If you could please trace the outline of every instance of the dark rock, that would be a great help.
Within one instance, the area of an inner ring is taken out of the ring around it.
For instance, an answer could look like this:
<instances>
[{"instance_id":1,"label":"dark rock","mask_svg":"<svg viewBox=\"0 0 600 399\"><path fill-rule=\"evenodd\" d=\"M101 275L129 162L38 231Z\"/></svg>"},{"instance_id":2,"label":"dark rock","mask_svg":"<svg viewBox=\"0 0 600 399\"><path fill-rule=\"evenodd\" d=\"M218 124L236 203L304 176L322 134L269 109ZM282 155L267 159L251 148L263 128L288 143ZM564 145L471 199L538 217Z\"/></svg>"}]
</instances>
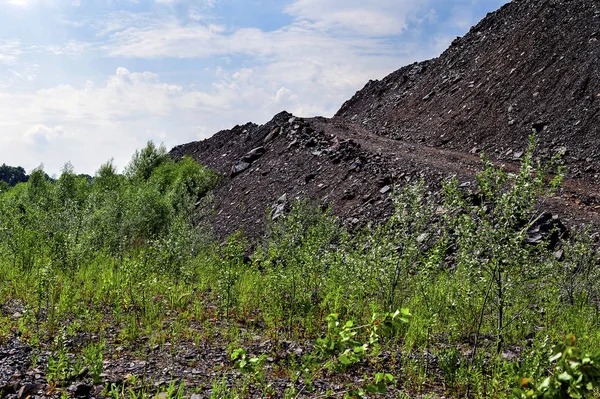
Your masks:
<instances>
[{"instance_id":1,"label":"dark rock","mask_svg":"<svg viewBox=\"0 0 600 399\"><path fill-rule=\"evenodd\" d=\"M429 93L424 97L423 96L423 101L428 101L437 93L434 91L432 91Z\"/></svg>"},{"instance_id":2,"label":"dark rock","mask_svg":"<svg viewBox=\"0 0 600 399\"><path fill-rule=\"evenodd\" d=\"M551 248L555 247L559 239L565 237L567 233L567 229L557 216L545 211L543 214L539 216L527 230L527 234L528 236L526 240L528 244L538 244L545 241L548 245Z\"/></svg>"},{"instance_id":3,"label":"dark rock","mask_svg":"<svg viewBox=\"0 0 600 399\"><path fill-rule=\"evenodd\" d=\"M0 397L3 398L7 396L8 395L12 395L16 394L18 390L18 386L15 384L8 384L0 386Z\"/></svg>"},{"instance_id":4,"label":"dark rock","mask_svg":"<svg viewBox=\"0 0 600 399\"><path fill-rule=\"evenodd\" d=\"M41 384L28 384L23 386L19 389L19 390L16 397L18 399L25 399L32 396L36 394L44 388L45 386Z\"/></svg>"},{"instance_id":5,"label":"dark rock","mask_svg":"<svg viewBox=\"0 0 600 399\"><path fill-rule=\"evenodd\" d=\"M307 174L304 179L306 184L307 183L308 183L315 179L317 175L316 173L309 173L311 174Z\"/></svg>"},{"instance_id":6,"label":"dark rock","mask_svg":"<svg viewBox=\"0 0 600 399\"><path fill-rule=\"evenodd\" d=\"M71 397L80 398L84 398L89 397L93 387L92 385L88 385L84 383L77 383L72 385L66 390L70 393Z\"/></svg>"},{"instance_id":7,"label":"dark rock","mask_svg":"<svg viewBox=\"0 0 600 399\"><path fill-rule=\"evenodd\" d=\"M346 201L354 199L356 197L355 193L351 191L345 190L343 195L341 199Z\"/></svg>"},{"instance_id":8,"label":"dark rock","mask_svg":"<svg viewBox=\"0 0 600 399\"><path fill-rule=\"evenodd\" d=\"M377 180L377 186L381 188L382 188L391 184L391 179L389 176L385 176L380 178Z\"/></svg>"},{"instance_id":9,"label":"dark rock","mask_svg":"<svg viewBox=\"0 0 600 399\"><path fill-rule=\"evenodd\" d=\"M266 144L270 142L276 138L280 133L282 129L283 128L278 127L274 129L263 139L263 143Z\"/></svg>"},{"instance_id":10,"label":"dark rock","mask_svg":"<svg viewBox=\"0 0 600 399\"><path fill-rule=\"evenodd\" d=\"M242 157L242 162L245 162L250 164L261 157L266 153L266 149L263 147L259 147L252 149L252 150Z\"/></svg>"},{"instance_id":11,"label":"dark rock","mask_svg":"<svg viewBox=\"0 0 600 399\"><path fill-rule=\"evenodd\" d=\"M233 166L231 172L231 177L233 177L239 174L248 169L251 165L252 164L242 161L240 161Z\"/></svg>"},{"instance_id":12,"label":"dark rock","mask_svg":"<svg viewBox=\"0 0 600 399\"><path fill-rule=\"evenodd\" d=\"M545 122L535 122L537 123L533 123L532 127L536 132L537 133L541 133L547 125L547 123Z\"/></svg>"}]
</instances>

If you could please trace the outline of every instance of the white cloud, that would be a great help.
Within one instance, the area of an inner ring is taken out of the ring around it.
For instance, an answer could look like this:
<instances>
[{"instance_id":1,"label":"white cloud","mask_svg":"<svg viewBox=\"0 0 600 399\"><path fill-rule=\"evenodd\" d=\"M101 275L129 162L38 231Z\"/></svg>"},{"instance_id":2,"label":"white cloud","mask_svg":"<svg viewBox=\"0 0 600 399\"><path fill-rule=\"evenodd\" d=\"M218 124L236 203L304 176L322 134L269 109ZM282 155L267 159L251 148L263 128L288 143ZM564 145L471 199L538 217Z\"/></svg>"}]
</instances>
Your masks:
<instances>
[{"instance_id":1,"label":"white cloud","mask_svg":"<svg viewBox=\"0 0 600 399\"><path fill-rule=\"evenodd\" d=\"M318 91L320 97L330 96L336 99L336 106L340 105L346 95L350 94L370 78L381 77L403 63L435 54L419 47L416 43L405 42L401 50L383 39L364 37L342 37L316 29L312 26L302 23L295 24L270 32L252 28L229 30L222 26L200 23L181 25L176 19L139 19L131 28L115 30L110 35L109 44L103 48L113 57L150 59L171 58L200 58L242 56L252 62L256 71L253 79L277 90L283 85L302 85L305 93L310 86L313 90L305 100L315 100L314 92ZM231 77L238 79L249 72L242 68ZM332 113L332 107L322 108L320 113Z\"/></svg>"},{"instance_id":2,"label":"white cloud","mask_svg":"<svg viewBox=\"0 0 600 399\"><path fill-rule=\"evenodd\" d=\"M74 6L78 6L79 0L0 0L0 5L5 4L19 8L28 9L38 6L59 6L64 4Z\"/></svg>"},{"instance_id":3,"label":"white cloud","mask_svg":"<svg viewBox=\"0 0 600 399\"><path fill-rule=\"evenodd\" d=\"M43 46L42 49L50 52L55 55L68 55L70 56L83 54L86 50L90 49L95 46L93 43L76 41L77 40L71 40L66 43L61 45L53 45Z\"/></svg>"},{"instance_id":4,"label":"white cloud","mask_svg":"<svg viewBox=\"0 0 600 399\"><path fill-rule=\"evenodd\" d=\"M14 65L18 60L22 53L21 44L18 40L0 40L0 65Z\"/></svg>"},{"instance_id":5,"label":"white cloud","mask_svg":"<svg viewBox=\"0 0 600 399\"><path fill-rule=\"evenodd\" d=\"M419 10L425 1L421 0L296 0L286 8L286 12L298 18L312 23L317 28L323 30L348 32L356 34L376 36L395 35L400 34L406 29L408 22L415 12Z\"/></svg>"},{"instance_id":6,"label":"white cloud","mask_svg":"<svg viewBox=\"0 0 600 399\"><path fill-rule=\"evenodd\" d=\"M170 4L168 5L179 3L186 3L186 5L191 6L202 7L213 8L219 0L155 0L156 3L163 4Z\"/></svg>"},{"instance_id":7,"label":"white cloud","mask_svg":"<svg viewBox=\"0 0 600 399\"><path fill-rule=\"evenodd\" d=\"M207 91L200 91L163 81L159 75L149 72L133 72L121 67L100 85L88 81L83 87L64 85L38 90L34 93L12 93L0 92L0 113L5 116L0 121L0 146L3 162L22 165L30 169L44 162L49 173L56 173L65 161L71 161L78 171L92 173L101 163L114 156L118 165L124 166L135 149L143 146L147 140L163 141L169 147L199 138L201 134L211 134L218 130L246 121L251 112L257 120L266 121L271 115L299 101L293 91L280 85L275 89L263 88L264 76L251 71L241 71L236 74L225 74Z\"/></svg>"},{"instance_id":8,"label":"white cloud","mask_svg":"<svg viewBox=\"0 0 600 399\"><path fill-rule=\"evenodd\" d=\"M28 0L7 0L6 2L7 4L17 6L22 7L26 6L30 4L30 1Z\"/></svg>"},{"instance_id":9,"label":"white cloud","mask_svg":"<svg viewBox=\"0 0 600 399\"><path fill-rule=\"evenodd\" d=\"M31 127L25 131L24 136L25 141L30 144L41 145L58 140L68 138L71 136L65 132L63 126L60 125L52 127L47 126L43 124L38 124Z\"/></svg>"}]
</instances>

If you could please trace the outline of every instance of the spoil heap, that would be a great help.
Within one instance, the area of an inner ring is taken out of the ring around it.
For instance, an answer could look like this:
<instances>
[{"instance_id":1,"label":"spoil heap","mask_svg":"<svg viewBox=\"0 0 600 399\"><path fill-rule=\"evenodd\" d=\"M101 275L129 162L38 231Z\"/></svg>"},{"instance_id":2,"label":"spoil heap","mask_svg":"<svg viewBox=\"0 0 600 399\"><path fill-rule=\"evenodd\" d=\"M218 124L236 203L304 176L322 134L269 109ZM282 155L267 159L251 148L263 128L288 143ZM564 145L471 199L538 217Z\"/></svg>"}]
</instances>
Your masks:
<instances>
[{"instance_id":1,"label":"spoil heap","mask_svg":"<svg viewBox=\"0 0 600 399\"><path fill-rule=\"evenodd\" d=\"M458 39L439 58L403 67L380 81L371 81L339 110L333 118L298 118L284 111L263 126L248 124L219 132L209 139L176 147L171 151L174 157L188 155L222 174L224 178L215 192L216 210L213 225L218 236L222 237L239 229L253 237L263 232L267 219L277 219L293 199L308 198L329 207L350 226L384 218L392 212L392 188L423 179L435 190L446 177L457 175L464 182L472 180L480 165L478 154L483 149L492 159L517 166L532 131L537 131L539 155L544 159L560 153L570 173L561 198L549 206L561 210L561 219L581 221L596 220L600 201L596 194L600 178L600 55L600 3L584 0L515 0L485 18L466 35Z\"/></svg>"}]
</instances>

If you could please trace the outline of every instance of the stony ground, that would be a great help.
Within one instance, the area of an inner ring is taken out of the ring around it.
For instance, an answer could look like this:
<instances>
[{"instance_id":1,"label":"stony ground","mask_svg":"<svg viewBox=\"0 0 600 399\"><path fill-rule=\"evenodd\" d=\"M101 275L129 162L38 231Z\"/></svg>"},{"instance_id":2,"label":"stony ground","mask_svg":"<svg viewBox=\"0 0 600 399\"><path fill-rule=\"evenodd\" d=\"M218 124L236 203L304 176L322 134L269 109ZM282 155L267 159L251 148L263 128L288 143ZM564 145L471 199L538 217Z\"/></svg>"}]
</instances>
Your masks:
<instances>
[{"instance_id":1,"label":"stony ground","mask_svg":"<svg viewBox=\"0 0 600 399\"><path fill-rule=\"evenodd\" d=\"M428 146L381 136L357 125L347 125L336 120L321 118L298 118L284 111L262 127L251 124L220 132L208 140L188 144L172 149L172 156L189 155L220 173L224 177L215 193L215 208L212 214L215 232L221 238L240 229L249 236L257 237L265 231L266 222L276 219L294 199L309 199L325 207L330 206L350 228L376 220L385 220L392 212L392 194L394 189L423 179L433 191L440 188L443 181L453 176L459 178L464 190L475 190L475 176L482 164L478 154ZM600 195L595 182L580 178L567 178L559 196L545 204L546 209L555 214L567 225L600 221ZM526 145L515 147L515 157L509 161L495 161L510 170L516 170Z\"/></svg>"},{"instance_id":2,"label":"stony ground","mask_svg":"<svg viewBox=\"0 0 600 399\"><path fill-rule=\"evenodd\" d=\"M35 349L23 343L16 337L0 344L0 398L14 399L71 397L82 398L96 398L109 397L111 388L131 396L131 392L161 399L167 399L170 385L177 387L183 385L187 396L195 399L211 397L215 382L226 386L228 390L242 387L244 379L251 382L251 377L244 376L234 367L234 363L230 358L232 339L236 340L236 347L243 347L250 356L266 355L265 374L266 384L249 383L248 397L263 397L281 398L290 386L296 386L299 398L319 397L327 392L342 393L352 386L360 385L365 375L384 369L388 372L398 375L401 361L400 350L383 352L374 364L363 362L357 370L343 375L325 371L321 372L314 378L312 391L307 389L302 378L292 380L293 364L298 364L303 356L314 348L310 341L298 342L264 336L259 326L247 326L231 321L211 320L207 323L192 323L193 335L200 335L203 339L180 339L160 344L151 344L146 337L142 337L134 344L123 342L119 337L119 329L115 327L104 330L102 338L105 342L103 368L99 383L94 383L89 369L85 368L76 375L58 383L49 382L48 362L50 342L43 342ZM70 337L66 344L69 357L73 359L79 354L78 343L100 338L81 336ZM24 317L23 310L17 302L3 305L2 315L11 313L14 319ZM388 393L379 397L398 397L398 391L391 388ZM235 331L235 339L228 335L232 326ZM430 362L435 366L433 358L426 358ZM429 392L436 392L431 386Z\"/></svg>"}]
</instances>

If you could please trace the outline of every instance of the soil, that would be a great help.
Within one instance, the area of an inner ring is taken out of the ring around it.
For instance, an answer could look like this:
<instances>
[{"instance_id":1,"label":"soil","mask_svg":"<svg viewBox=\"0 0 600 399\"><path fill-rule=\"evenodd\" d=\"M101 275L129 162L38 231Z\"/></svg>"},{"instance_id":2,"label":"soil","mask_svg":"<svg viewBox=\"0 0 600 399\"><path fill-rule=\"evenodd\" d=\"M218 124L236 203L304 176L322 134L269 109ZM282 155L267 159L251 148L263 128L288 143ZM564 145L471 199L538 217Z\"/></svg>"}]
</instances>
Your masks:
<instances>
[{"instance_id":1,"label":"soil","mask_svg":"<svg viewBox=\"0 0 600 399\"><path fill-rule=\"evenodd\" d=\"M536 154L545 160L560 152L569 172L560 196L546 204L549 211L556 213L567 225L599 221L600 206L600 78L600 3L586 0L515 0L488 16L461 38L457 38L439 58L403 67L380 81L371 81L341 108L333 118L297 118L283 111L263 126L248 124L218 133L206 140L176 147L171 151L174 158L188 155L222 174L223 180L215 192L214 227L219 239L238 230L253 238L264 233L266 221L279 213L265 214L267 207L276 209L295 199L307 198L324 206L329 206L351 227L385 219L392 212L392 189L423 178L434 192L444 179L454 175L465 182L474 180L474 174L481 169L480 150L509 169L516 168L533 131L537 136ZM257 148L258 153L245 157L252 162L240 162L245 155Z\"/></svg>"},{"instance_id":2,"label":"soil","mask_svg":"<svg viewBox=\"0 0 600 399\"><path fill-rule=\"evenodd\" d=\"M363 361L355 372L341 374L324 371L316 375L312 382L313 388L308 389L302 377L293 382L288 370L291 364L301 362L301 358L314 348L310 342L298 342L266 337L262 333L264 326L230 320L220 320L215 317L209 320L192 320L189 329L202 339L178 339L172 342L168 340L160 344L152 343L144 335L133 343L121 340L118 327L114 320L106 319L108 328L103 331L102 339L105 343L103 365L100 381L94 382L90 370L86 367L76 374L60 381L48 383L52 371L46 366L51 353L42 348L49 347L49 342L42 342L41 349L31 347L16 337L0 344L0 399L51 398L91 398L115 397L109 393L112 387L123 397L121 392L138 394L147 393L148 397L165 398L171 384L178 388L182 385L187 393L194 392L192 399L209 398L214 389L213 382L224 384L227 391L240 388L248 378L234 368L230 355L232 349L232 339L228 332L232 327L235 332L236 348L241 345L250 357L265 355L265 375L269 386L268 393L257 391L256 384L250 387L249 397L283 397L285 390L294 385L300 398L309 398L323 395L327 392L343 392L363 378L365 373L373 374L382 369L399 374L400 351L383 351L377 358L376 365ZM92 342L98 342L100 337L79 333L63 341L71 364L76 363L82 347ZM0 316L23 318L26 311L22 305L15 301L0 307ZM398 398L397 389L391 389L382 398ZM175 316L164 323L175 322Z\"/></svg>"}]
</instances>

